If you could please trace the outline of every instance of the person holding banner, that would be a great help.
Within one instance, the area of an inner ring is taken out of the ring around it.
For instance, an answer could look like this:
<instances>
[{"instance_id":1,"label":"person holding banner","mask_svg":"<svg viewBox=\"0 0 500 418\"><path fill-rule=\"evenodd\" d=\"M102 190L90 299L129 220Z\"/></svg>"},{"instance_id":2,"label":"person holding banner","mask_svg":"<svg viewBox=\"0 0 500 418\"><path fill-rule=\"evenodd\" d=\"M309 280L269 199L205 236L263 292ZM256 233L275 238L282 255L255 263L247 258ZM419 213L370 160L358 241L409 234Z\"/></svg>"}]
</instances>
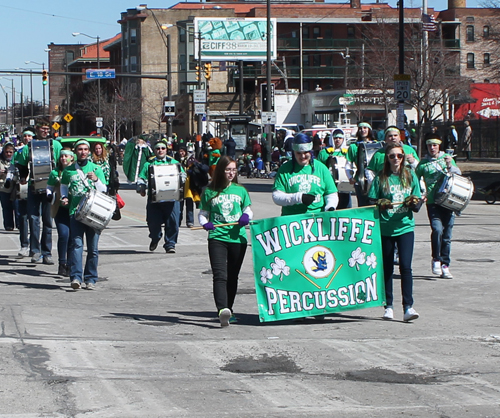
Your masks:
<instances>
[{"instance_id":1,"label":"person holding banner","mask_svg":"<svg viewBox=\"0 0 500 418\"><path fill-rule=\"evenodd\" d=\"M434 197L445 177L447 172L460 175L461 171L457 166L452 156L440 150L442 142L440 138L435 134L430 134L426 141L428 153L421 161L417 167L416 172L418 176L423 178L426 186L426 206L432 232L431 233L432 263L431 265L432 273L446 279L452 279L453 277L449 270L452 232L455 217L455 213L451 210L442 206L435 204Z\"/></svg>"},{"instance_id":2,"label":"person holding banner","mask_svg":"<svg viewBox=\"0 0 500 418\"><path fill-rule=\"evenodd\" d=\"M304 134L299 133L293 139L292 147L293 151L292 159L281 166L276 174L272 197L275 204L282 206L281 215L302 214L308 212L317 212L335 210L339 200L336 186L331 174L327 167L321 163L314 164L312 138Z\"/></svg>"},{"instance_id":3,"label":"person holding banner","mask_svg":"<svg viewBox=\"0 0 500 418\"><path fill-rule=\"evenodd\" d=\"M208 232L208 247L210 262L213 274L213 294L221 326L226 327L231 323L237 322L233 311L233 306L237 290L239 273L243 262L247 246L247 238L244 226L248 225L253 216L250 197L246 189L238 183L236 162L228 156L222 156L216 165L211 182L202 194L198 219L201 226Z\"/></svg>"},{"instance_id":4,"label":"person holding banner","mask_svg":"<svg viewBox=\"0 0 500 418\"><path fill-rule=\"evenodd\" d=\"M413 309L413 295L412 258L413 254L415 221L412 212L418 212L422 203L419 182L413 170L404 164L405 156L403 147L399 144L391 144L386 147L384 164L383 168L374 179L368 193L368 197L372 203L376 203L380 212L380 219L386 300L386 304L383 319L390 320L394 319L393 300L393 278L395 245L399 250L399 262L403 303L404 321L408 322L419 318L419 314Z\"/></svg>"}]
</instances>

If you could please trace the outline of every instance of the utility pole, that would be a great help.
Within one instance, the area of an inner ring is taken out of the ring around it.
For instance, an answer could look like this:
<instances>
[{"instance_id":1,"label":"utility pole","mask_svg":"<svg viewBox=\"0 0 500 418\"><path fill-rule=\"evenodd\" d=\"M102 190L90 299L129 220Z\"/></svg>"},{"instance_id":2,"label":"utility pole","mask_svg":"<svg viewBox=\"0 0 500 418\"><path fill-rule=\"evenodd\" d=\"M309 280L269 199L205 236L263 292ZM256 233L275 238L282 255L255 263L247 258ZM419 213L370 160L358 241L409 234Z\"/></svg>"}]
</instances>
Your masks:
<instances>
[{"instance_id":1,"label":"utility pole","mask_svg":"<svg viewBox=\"0 0 500 418\"><path fill-rule=\"evenodd\" d=\"M202 30L198 31L198 66L199 70L198 85L198 89L202 89L202 83L201 79L202 75L202 70L201 49L201 45L202 47L201 38L201 31ZM202 135L202 121L203 115L198 113L197 118L197 130L199 135Z\"/></svg>"},{"instance_id":2,"label":"utility pole","mask_svg":"<svg viewBox=\"0 0 500 418\"><path fill-rule=\"evenodd\" d=\"M272 99L271 76L271 16L271 1L267 0L266 4L267 14L267 39L266 70L266 81L267 85L266 98L268 105L268 111L275 111L272 107ZM273 125L269 124L266 124L266 140L268 144L273 145L273 135L272 133Z\"/></svg>"},{"instance_id":3,"label":"utility pole","mask_svg":"<svg viewBox=\"0 0 500 418\"><path fill-rule=\"evenodd\" d=\"M172 79L171 58L171 41L170 34L166 34L167 44L167 69L168 73L167 78L167 91L168 101L171 101L172 89L172 82L171 77ZM172 139L172 117L168 115L167 120L167 137ZM201 78L201 71L200 76Z\"/></svg>"}]
</instances>

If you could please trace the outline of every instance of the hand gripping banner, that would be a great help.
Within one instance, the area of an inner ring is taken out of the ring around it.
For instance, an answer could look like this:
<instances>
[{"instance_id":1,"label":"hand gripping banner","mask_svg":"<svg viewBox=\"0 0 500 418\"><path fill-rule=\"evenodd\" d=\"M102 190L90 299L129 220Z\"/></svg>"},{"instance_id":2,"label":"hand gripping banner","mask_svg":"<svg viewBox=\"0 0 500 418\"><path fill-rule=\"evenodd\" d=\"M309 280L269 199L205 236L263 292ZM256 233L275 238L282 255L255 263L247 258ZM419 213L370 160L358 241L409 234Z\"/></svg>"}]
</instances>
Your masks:
<instances>
[{"instance_id":1,"label":"hand gripping banner","mask_svg":"<svg viewBox=\"0 0 500 418\"><path fill-rule=\"evenodd\" d=\"M260 322L266 322L318 315L385 305L385 296L381 242L378 212L372 207L319 213L285 216L256 220L251 223L251 232L256 292Z\"/></svg>"}]
</instances>

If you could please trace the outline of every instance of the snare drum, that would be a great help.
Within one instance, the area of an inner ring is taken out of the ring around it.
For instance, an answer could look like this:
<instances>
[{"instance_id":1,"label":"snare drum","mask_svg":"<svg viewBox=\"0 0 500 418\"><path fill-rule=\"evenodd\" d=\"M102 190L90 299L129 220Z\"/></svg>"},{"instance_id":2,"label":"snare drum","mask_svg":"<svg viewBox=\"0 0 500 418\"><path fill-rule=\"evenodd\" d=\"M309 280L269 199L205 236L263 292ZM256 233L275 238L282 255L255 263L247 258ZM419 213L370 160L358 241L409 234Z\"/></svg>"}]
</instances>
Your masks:
<instances>
[{"instance_id":1,"label":"snare drum","mask_svg":"<svg viewBox=\"0 0 500 418\"><path fill-rule=\"evenodd\" d=\"M96 190L91 190L86 196L81 199L77 208L75 215L75 219L99 231L103 230L109 223L116 208L116 200L113 198L103 193Z\"/></svg>"},{"instance_id":2,"label":"snare drum","mask_svg":"<svg viewBox=\"0 0 500 418\"><path fill-rule=\"evenodd\" d=\"M467 178L454 173L446 173L442 183L435 195L435 203L441 206L456 212L462 212L471 200L474 190L474 186L470 178Z\"/></svg>"},{"instance_id":3,"label":"snare drum","mask_svg":"<svg viewBox=\"0 0 500 418\"><path fill-rule=\"evenodd\" d=\"M384 147L384 142L362 142L358 144L358 161L357 165L358 181L364 193L366 194L368 190L369 184L365 174L365 170L368 166L374 154L380 149Z\"/></svg>"},{"instance_id":4,"label":"snare drum","mask_svg":"<svg viewBox=\"0 0 500 418\"><path fill-rule=\"evenodd\" d=\"M345 157L341 156L333 156L328 159L328 167L335 181L339 193L345 193L354 192L354 185L351 185L348 178L345 170L345 166L347 161Z\"/></svg>"},{"instance_id":5,"label":"snare drum","mask_svg":"<svg viewBox=\"0 0 500 418\"><path fill-rule=\"evenodd\" d=\"M26 200L28 196L28 183L22 184L18 182L16 184L16 198L19 200Z\"/></svg>"},{"instance_id":6,"label":"snare drum","mask_svg":"<svg viewBox=\"0 0 500 418\"><path fill-rule=\"evenodd\" d=\"M54 166L53 161L53 155L50 140L30 140L31 154L31 176L34 193L45 193L49 176Z\"/></svg>"},{"instance_id":7,"label":"snare drum","mask_svg":"<svg viewBox=\"0 0 500 418\"><path fill-rule=\"evenodd\" d=\"M151 201L154 203L177 201L182 199L182 191L181 170L179 164L164 164L160 165L150 165L149 180Z\"/></svg>"}]
</instances>

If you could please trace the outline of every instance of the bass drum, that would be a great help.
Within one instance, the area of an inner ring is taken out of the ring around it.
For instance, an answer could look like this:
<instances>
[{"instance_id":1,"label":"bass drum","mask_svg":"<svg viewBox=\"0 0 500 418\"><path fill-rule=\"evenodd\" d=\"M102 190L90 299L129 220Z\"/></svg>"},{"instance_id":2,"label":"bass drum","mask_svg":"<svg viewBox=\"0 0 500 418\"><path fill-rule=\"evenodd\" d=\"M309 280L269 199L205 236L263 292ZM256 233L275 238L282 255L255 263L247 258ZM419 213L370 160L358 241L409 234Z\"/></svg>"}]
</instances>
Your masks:
<instances>
[{"instance_id":1,"label":"bass drum","mask_svg":"<svg viewBox=\"0 0 500 418\"><path fill-rule=\"evenodd\" d=\"M385 143L383 142L358 142L358 156L357 171L359 174L358 178L358 182L364 194L367 194L369 186L365 173L365 171L374 154L379 150L384 147Z\"/></svg>"},{"instance_id":2,"label":"bass drum","mask_svg":"<svg viewBox=\"0 0 500 418\"><path fill-rule=\"evenodd\" d=\"M109 223L116 208L116 200L113 198L103 193L93 189L92 188L86 196L81 199L77 208L75 215L75 219L86 225L87 225L99 231L103 230Z\"/></svg>"},{"instance_id":3,"label":"bass drum","mask_svg":"<svg viewBox=\"0 0 500 418\"><path fill-rule=\"evenodd\" d=\"M435 195L435 203L450 210L460 213L466 208L472 197L474 190L474 186L470 178L467 178L454 173L446 173L442 183Z\"/></svg>"},{"instance_id":4,"label":"bass drum","mask_svg":"<svg viewBox=\"0 0 500 418\"><path fill-rule=\"evenodd\" d=\"M154 203L177 201L181 200L183 196L182 190L181 171L179 164L164 164L160 165L150 165L149 170L149 180L151 201Z\"/></svg>"},{"instance_id":5,"label":"bass drum","mask_svg":"<svg viewBox=\"0 0 500 418\"><path fill-rule=\"evenodd\" d=\"M345 157L339 156L330 156L327 161L327 165L337 186L338 192L343 193L355 192L354 185L350 184L350 183L345 170L345 166L347 161Z\"/></svg>"},{"instance_id":6,"label":"bass drum","mask_svg":"<svg viewBox=\"0 0 500 418\"><path fill-rule=\"evenodd\" d=\"M28 183L22 184L18 182L16 184L16 198L19 200L26 200L28 196Z\"/></svg>"}]
</instances>

